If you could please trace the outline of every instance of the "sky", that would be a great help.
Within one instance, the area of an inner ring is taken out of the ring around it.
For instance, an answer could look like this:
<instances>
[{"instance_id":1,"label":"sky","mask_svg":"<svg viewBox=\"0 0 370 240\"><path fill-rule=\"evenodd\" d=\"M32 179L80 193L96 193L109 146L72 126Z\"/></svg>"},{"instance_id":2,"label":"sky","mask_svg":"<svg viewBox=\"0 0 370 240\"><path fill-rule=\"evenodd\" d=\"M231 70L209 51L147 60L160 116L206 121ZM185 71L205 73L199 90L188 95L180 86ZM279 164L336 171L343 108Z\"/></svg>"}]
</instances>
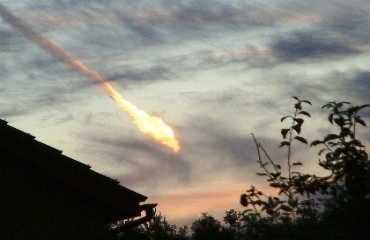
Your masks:
<instances>
[{"instance_id":1,"label":"sky","mask_svg":"<svg viewBox=\"0 0 370 240\"><path fill-rule=\"evenodd\" d=\"M335 130L326 120L326 112L320 107L329 101L348 101L357 105L370 103L370 4L368 0L291 1L287 0L213 0L192 1L188 0L104 0L88 1L66 0L0 0L0 4L27 23L37 33L47 38L98 73L129 101L145 111L161 118L172 127L182 149L177 154L139 131L128 115L94 84L78 72L65 65L29 40L18 30L0 18L0 118L7 120L8 124L33 135L38 140L60 150L66 155L91 166L93 170L119 180L121 184L147 196L150 203L158 203L157 212L161 212L171 224L189 224L200 216L200 212L207 212L221 219L228 209L243 210L239 202L240 194L252 185L270 192L263 178L256 176L258 170L256 149L250 133L254 133L277 162L284 162L287 150L279 148L281 138L280 129L288 125L279 121L281 117L292 113L294 102L292 96L310 100L314 106L306 106L313 119L307 119L303 134L311 142ZM325 174L317 165L317 149L305 148L298 144L294 146L293 158L303 161L305 171ZM370 144L370 128L363 128L360 135L366 146ZM362 112L369 125L370 110Z\"/></svg>"}]
</instances>

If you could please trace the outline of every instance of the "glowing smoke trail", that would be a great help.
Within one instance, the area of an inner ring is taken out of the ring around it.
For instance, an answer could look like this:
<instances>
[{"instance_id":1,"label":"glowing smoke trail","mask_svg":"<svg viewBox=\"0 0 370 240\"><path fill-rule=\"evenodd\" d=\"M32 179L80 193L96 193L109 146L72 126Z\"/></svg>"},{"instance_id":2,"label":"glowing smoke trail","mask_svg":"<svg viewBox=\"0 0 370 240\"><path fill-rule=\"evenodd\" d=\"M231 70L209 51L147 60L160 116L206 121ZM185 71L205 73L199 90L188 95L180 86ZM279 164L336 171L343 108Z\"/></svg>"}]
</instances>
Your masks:
<instances>
[{"instance_id":1,"label":"glowing smoke trail","mask_svg":"<svg viewBox=\"0 0 370 240\"><path fill-rule=\"evenodd\" d=\"M159 118L148 114L138 108L126 100L97 72L91 69L80 61L76 59L69 53L45 37L35 32L19 18L15 16L3 6L0 3L0 14L4 21L5 21L20 31L30 40L51 54L65 64L75 69L94 82L97 83L101 90L113 99L122 109L128 113L141 131L150 135L156 140L165 145L173 149L173 151L178 152L180 148L178 140L175 137L172 129Z\"/></svg>"}]
</instances>

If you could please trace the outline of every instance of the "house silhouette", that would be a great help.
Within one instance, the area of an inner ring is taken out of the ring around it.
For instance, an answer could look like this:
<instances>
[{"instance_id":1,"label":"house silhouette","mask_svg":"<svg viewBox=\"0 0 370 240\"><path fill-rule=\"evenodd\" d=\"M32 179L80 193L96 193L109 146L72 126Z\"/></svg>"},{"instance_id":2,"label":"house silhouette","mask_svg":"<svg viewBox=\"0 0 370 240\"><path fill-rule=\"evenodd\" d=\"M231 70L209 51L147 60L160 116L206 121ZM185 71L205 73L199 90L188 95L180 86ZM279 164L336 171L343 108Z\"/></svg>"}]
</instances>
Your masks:
<instances>
[{"instance_id":1,"label":"house silhouette","mask_svg":"<svg viewBox=\"0 0 370 240\"><path fill-rule=\"evenodd\" d=\"M0 240L7 240L47 240L90 240L106 239L120 232L148 221L152 218L156 204L140 204L148 198L120 185L119 182L94 171L89 166L63 155L61 151L35 140L35 137L8 125L6 121L0 119ZM113 229L109 227L112 222L128 219L127 223ZM142 218L141 212L145 214Z\"/></svg>"}]
</instances>

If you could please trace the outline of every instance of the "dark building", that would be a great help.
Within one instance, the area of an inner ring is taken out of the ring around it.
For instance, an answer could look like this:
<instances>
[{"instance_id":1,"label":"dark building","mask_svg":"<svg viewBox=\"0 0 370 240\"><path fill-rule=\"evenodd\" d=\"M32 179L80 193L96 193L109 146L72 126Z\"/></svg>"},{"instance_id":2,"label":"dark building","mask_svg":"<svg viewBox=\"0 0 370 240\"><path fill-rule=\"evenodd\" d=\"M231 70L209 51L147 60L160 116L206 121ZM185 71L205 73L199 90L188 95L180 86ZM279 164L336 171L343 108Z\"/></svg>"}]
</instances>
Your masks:
<instances>
[{"instance_id":1,"label":"dark building","mask_svg":"<svg viewBox=\"0 0 370 240\"><path fill-rule=\"evenodd\" d=\"M37 141L34 137L8 125L6 121L0 120L0 240L7 240L45 240L70 240L107 239L117 233L147 221L152 217L155 204L140 204L148 198L142 195L122 186L117 181L91 170L89 166L63 155L61 151ZM108 228L110 223L121 220L134 218L138 219L115 229ZM145 216L140 217L143 211Z\"/></svg>"}]
</instances>

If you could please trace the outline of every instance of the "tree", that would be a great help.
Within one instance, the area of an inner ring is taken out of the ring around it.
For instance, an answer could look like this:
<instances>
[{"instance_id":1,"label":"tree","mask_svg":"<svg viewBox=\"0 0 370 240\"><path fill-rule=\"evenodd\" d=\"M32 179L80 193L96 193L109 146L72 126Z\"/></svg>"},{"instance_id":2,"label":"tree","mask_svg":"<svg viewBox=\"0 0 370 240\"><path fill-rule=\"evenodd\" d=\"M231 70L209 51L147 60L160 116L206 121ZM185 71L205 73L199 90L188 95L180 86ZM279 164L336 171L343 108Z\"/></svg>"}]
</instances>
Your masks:
<instances>
[{"instance_id":1,"label":"tree","mask_svg":"<svg viewBox=\"0 0 370 240\"><path fill-rule=\"evenodd\" d=\"M367 126L365 122L359 115L359 111L370 106L369 104L358 106L350 106L344 109L350 103L346 102L330 102L322 107L331 110L328 118L330 122L338 127L339 131L335 134L329 134L322 140L316 140L311 145L319 145L323 147L319 155L325 154L325 158L319 162L320 166L331 171L330 185L332 197L326 204L326 210L322 215L322 222L326 227L332 231L332 235L337 239L370 239L370 231L368 224L370 221L370 162L369 157L362 142L355 137L358 129L357 125Z\"/></svg>"},{"instance_id":2,"label":"tree","mask_svg":"<svg viewBox=\"0 0 370 240\"><path fill-rule=\"evenodd\" d=\"M153 219L149 222L142 225L134 229L129 230L125 232L120 235L120 239L151 240L189 240L187 233L187 226L177 228L177 226L169 224L165 217L160 214L156 214Z\"/></svg>"},{"instance_id":3,"label":"tree","mask_svg":"<svg viewBox=\"0 0 370 240\"><path fill-rule=\"evenodd\" d=\"M239 240L244 239L245 231L246 227L243 213L235 211L236 210L233 209L226 211L226 216L225 214L223 221L227 225L223 226L223 230L225 239L232 240Z\"/></svg>"},{"instance_id":4,"label":"tree","mask_svg":"<svg viewBox=\"0 0 370 240\"><path fill-rule=\"evenodd\" d=\"M266 177L269 185L279 191L278 196L269 196L252 186L241 196L240 201L245 208L243 219L245 223L245 237L255 239L370 239L370 231L367 225L370 221L370 161L364 145L356 137L356 132L359 124L366 127L365 121L360 117L359 112L370 105L352 106L347 102L330 102L322 107L330 110L328 120L338 128L338 133L328 134L324 139L312 141L311 146L320 146L324 147L319 151L319 157L324 155L324 159L319 161L319 165L330 172L328 176L319 177L313 174L304 174L295 169L304 165L292 159L292 143L297 142L308 145L308 140L301 136L302 129L305 119L312 116L307 111L303 110L303 105L312 105L309 101L293 97L296 101L294 108L294 114L283 117L281 121L291 120L290 128L282 128L281 133L283 138L280 147L287 148L286 172L284 173L281 166L272 159L253 134L252 136L256 145L258 156L257 162L264 171L256 174ZM318 194L325 194L330 198L325 203L324 211L320 213L314 205L309 206L304 204L308 200Z\"/></svg>"},{"instance_id":5,"label":"tree","mask_svg":"<svg viewBox=\"0 0 370 240\"><path fill-rule=\"evenodd\" d=\"M222 227L221 223L212 216L207 214L208 213L202 213L201 218L193 222L191 227L192 233L192 239L195 240L207 240L211 239L216 240L223 240L223 234Z\"/></svg>"}]
</instances>

